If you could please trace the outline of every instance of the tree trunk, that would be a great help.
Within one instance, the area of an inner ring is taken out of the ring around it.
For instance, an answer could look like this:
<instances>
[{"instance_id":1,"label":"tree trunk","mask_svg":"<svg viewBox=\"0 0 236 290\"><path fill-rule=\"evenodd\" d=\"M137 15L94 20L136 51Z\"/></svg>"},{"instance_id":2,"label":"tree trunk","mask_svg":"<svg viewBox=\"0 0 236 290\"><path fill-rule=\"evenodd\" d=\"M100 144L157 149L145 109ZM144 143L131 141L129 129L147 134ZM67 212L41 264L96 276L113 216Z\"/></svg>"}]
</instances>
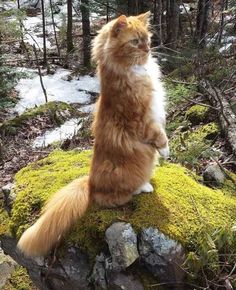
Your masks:
<instances>
[{"instance_id":1,"label":"tree trunk","mask_svg":"<svg viewBox=\"0 0 236 290\"><path fill-rule=\"evenodd\" d=\"M129 2L131 1L121 0L116 0L116 3L118 15L124 14L128 15L129 13L129 8L128 10L129 5L128 1ZM137 0L131 0L133 3Z\"/></svg>"},{"instance_id":2,"label":"tree trunk","mask_svg":"<svg viewBox=\"0 0 236 290\"><path fill-rule=\"evenodd\" d=\"M167 13L166 15L167 29L167 36L166 43L169 45L167 46L176 47L178 38L179 28L179 6L176 0L167 0L167 5L166 9Z\"/></svg>"},{"instance_id":3,"label":"tree trunk","mask_svg":"<svg viewBox=\"0 0 236 290\"><path fill-rule=\"evenodd\" d=\"M54 33L55 40L58 53L59 58L60 56L60 49L57 37L56 28L55 22L54 19L54 15L53 11L52 0L49 1L50 5L51 14L52 22Z\"/></svg>"},{"instance_id":4,"label":"tree trunk","mask_svg":"<svg viewBox=\"0 0 236 290\"><path fill-rule=\"evenodd\" d=\"M72 29L72 0L67 0L67 53L70 53L74 48L73 44Z\"/></svg>"},{"instance_id":5,"label":"tree trunk","mask_svg":"<svg viewBox=\"0 0 236 290\"><path fill-rule=\"evenodd\" d=\"M91 43L90 28L89 9L89 0L81 0L80 11L81 9L82 21L83 39L83 63L85 67L89 68L91 64L91 49L90 51Z\"/></svg>"},{"instance_id":6,"label":"tree trunk","mask_svg":"<svg viewBox=\"0 0 236 290\"><path fill-rule=\"evenodd\" d=\"M205 45L205 38L208 28L209 17L209 13L211 5L211 0L199 0L198 3L198 8L196 24L195 39L195 43L201 48L203 48Z\"/></svg>"},{"instance_id":7,"label":"tree trunk","mask_svg":"<svg viewBox=\"0 0 236 290\"><path fill-rule=\"evenodd\" d=\"M47 67L47 58L46 43L46 29L45 14L44 4L44 0L41 0L42 17L43 35L43 57L44 61L43 61L45 66Z\"/></svg>"},{"instance_id":8,"label":"tree trunk","mask_svg":"<svg viewBox=\"0 0 236 290\"><path fill-rule=\"evenodd\" d=\"M221 43L222 37L224 26L224 10L226 5L225 1L226 2L225 0L221 0L221 13L220 24L219 31L218 42L219 46Z\"/></svg>"}]
</instances>

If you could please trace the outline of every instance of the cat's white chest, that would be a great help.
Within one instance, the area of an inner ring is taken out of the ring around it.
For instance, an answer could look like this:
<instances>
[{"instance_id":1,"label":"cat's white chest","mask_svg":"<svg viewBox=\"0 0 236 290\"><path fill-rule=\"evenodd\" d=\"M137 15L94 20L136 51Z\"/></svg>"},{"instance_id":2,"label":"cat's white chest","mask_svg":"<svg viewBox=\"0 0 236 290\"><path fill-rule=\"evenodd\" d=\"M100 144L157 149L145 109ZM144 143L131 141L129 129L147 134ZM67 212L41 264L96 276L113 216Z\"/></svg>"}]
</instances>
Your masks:
<instances>
[{"instance_id":1,"label":"cat's white chest","mask_svg":"<svg viewBox=\"0 0 236 290\"><path fill-rule=\"evenodd\" d=\"M152 99L151 110L152 116L155 121L160 124L165 125L165 91L162 84L160 80L160 71L158 66L154 59L150 57L147 63L143 66L139 66L137 65L133 66L132 70L135 74L140 76L144 75L148 75L150 78L152 82L153 90Z\"/></svg>"}]
</instances>

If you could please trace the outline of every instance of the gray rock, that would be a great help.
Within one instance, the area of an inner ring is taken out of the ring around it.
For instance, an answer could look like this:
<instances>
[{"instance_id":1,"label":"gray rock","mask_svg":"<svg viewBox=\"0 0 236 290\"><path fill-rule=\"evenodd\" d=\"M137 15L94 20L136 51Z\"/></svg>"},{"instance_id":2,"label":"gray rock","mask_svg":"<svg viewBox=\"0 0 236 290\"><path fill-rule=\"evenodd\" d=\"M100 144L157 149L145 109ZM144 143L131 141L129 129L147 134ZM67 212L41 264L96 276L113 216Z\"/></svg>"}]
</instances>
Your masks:
<instances>
[{"instance_id":1,"label":"gray rock","mask_svg":"<svg viewBox=\"0 0 236 290\"><path fill-rule=\"evenodd\" d=\"M180 266L184 262L185 258L184 250L182 246L177 242L169 238L155 228L149 227L149 228L142 230L139 241L139 249L141 260L141 262L147 269L149 271L162 282L166 282L177 283L182 281L184 277L184 273Z\"/></svg>"},{"instance_id":2,"label":"gray rock","mask_svg":"<svg viewBox=\"0 0 236 290\"><path fill-rule=\"evenodd\" d=\"M1 248L0 249L0 290L4 286L7 280L11 275L14 271L17 264L16 263L11 257L4 254Z\"/></svg>"},{"instance_id":3,"label":"gray rock","mask_svg":"<svg viewBox=\"0 0 236 290\"><path fill-rule=\"evenodd\" d=\"M136 279L133 275L129 274L126 274L122 272L110 272L108 276L108 289L113 290L144 290L144 288L140 282L140 281Z\"/></svg>"},{"instance_id":4,"label":"gray rock","mask_svg":"<svg viewBox=\"0 0 236 290\"><path fill-rule=\"evenodd\" d=\"M106 270L106 258L104 254L102 252L100 255L96 257L95 263L92 274L90 278L91 282L94 284L95 290L100 289L107 289Z\"/></svg>"},{"instance_id":5,"label":"gray rock","mask_svg":"<svg viewBox=\"0 0 236 290\"><path fill-rule=\"evenodd\" d=\"M137 237L133 229L129 223L122 222L118 222L113 224L107 229L105 234L106 240L108 244L112 259L112 264L113 270L119 271L125 269L133 263L139 256L137 248Z\"/></svg>"},{"instance_id":6,"label":"gray rock","mask_svg":"<svg viewBox=\"0 0 236 290\"><path fill-rule=\"evenodd\" d=\"M12 208L12 205L16 197L16 195L14 191L14 184L12 183L8 183L8 184L2 187L2 191L4 200L4 204L5 208L6 209L8 213L10 213Z\"/></svg>"},{"instance_id":7,"label":"gray rock","mask_svg":"<svg viewBox=\"0 0 236 290\"><path fill-rule=\"evenodd\" d=\"M2 191L4 195L9 195L10 194L12 189L14 186L14 184L12 183L8 183L8 184L2 187Z\"/></svg>"},{"instance_id":8,"label":"gray rock","mask_svg":"<svg viewBox=\"0 0 236 290\"><path fill-rule=\"evenodd\" d=\"M217 164L215 164L207 167L203 173L203 175L204 183L207 185L219 187L222 186L225 180L225 175Z\"/></svg>"},{"instance_id":9,"label":"gray rock","mask_svg":"<svg viewBox=\"0 0 236 290\"><path fill-rule=\"evenodd\" d=\"M47 290L87 290L91 289L87 278L89 274L90 270L88 258L86 254L79 249L75 247L71 247L66 249L63 253L63 255L56 255L50 256L46 259L42 258L29 258L24 256L16 247L17 242L14 238L6 236L1 236L1 245L5 253L9 254L16 262L26 268L28 272L30 277L36 286L37 288Z\"/></svg>"}]
</instances>

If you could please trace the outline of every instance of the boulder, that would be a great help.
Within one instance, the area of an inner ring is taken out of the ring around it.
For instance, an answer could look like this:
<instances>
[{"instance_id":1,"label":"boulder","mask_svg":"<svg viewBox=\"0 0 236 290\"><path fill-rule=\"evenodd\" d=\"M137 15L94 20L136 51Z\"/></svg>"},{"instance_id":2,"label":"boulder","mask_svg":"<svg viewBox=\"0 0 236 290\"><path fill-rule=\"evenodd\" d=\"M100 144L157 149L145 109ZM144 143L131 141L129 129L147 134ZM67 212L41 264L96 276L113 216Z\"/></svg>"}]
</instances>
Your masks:
<instances>
[{"instance_id":1,"label":"boulder","mask_svg":"<svg viewBox=\"0 0 236 290\"><path fill-rule=\"evenodd\" d=\"M210 165L204 170L203 175L204 183L207 185L219 187L223 185L226 177L225 176L224 172L221 169L217 164L213 164L215 165Z\"/></svg>"},{"instance_id":2,"label":"boulder","mask_svg":"<svg viewBox=\"0 0 236 290\"><path fill-rule=\"evenodd\" d=\"M2 187L3 198L4 200L4 205L8 213L10 213L11 209L12 209L12 205L14 201L16 196L14 192L14 184L12 183L8 183L8 184Z\"/></svg>"},{"instance_id":3,"label":"boulder","mask_svg":"<svg viewBox=\"0 0 236 290\"><path fill-rule=\"evenodd\" d=\"M181 244L172 239L165 235L155 228L150 227L142 230L139 241L139 250L141 261L148 270L161 282L178 284L183 281L184 273L182 269L182 265L185 260L185 253L184 249Z\"/></svg>"},{"instance_id":4,"label":"boulder","mask_svg":"<svg viewBox=\"0 0 236 290\"><path fill-rule=\"evenodd\" d=\"M4 286L7 280L11 275L14 271L17 264L16 263L11 257L4 254L1 248L0 249L0 290Z\"/></svg>"},{"instance_id":5,"label":"boulder","mask_svg":"<svg viewBox=\"0 0 236 290\"><path fill-rule=\"evenodd\" d=\"M108 244L112 259L112 266L113 270L123 270L130 266L139 256L137 248L137 237L132 227L129 223L121 222L116 222L107 229L105 233L106 240Z\"/></svg>"},{"instance_id":6,"label":"boulder","mask_svg":"<svg viewBox=\"0 0 236 290\"><path fill-rule=\"evenodd\" d=\"M15 177L15 189L16 196L10 218L0 205L0 238L3 250L21 265L27 269L31 278L39 289L51 290L108 289L147 289L151 281L144 276L148 270L152 284L158 283L161 279L158 274L163 270L163 277L180 280L181 276L172 264L173 258L181 264L182 243L186 250L199 242L198 235L202 226L202 219L210 233L219 228L231 227L234 223L236 218L236 199L233 184L225 188L218 189L210 188L199 183L194 173L179 165L167 163L160 167L155 168L151 182L154 188L153 193L136 195L130 203L122 207L110 209L102 208L96 205L92 205L87 212L74 226L70 233L65 236L60 248L54 249L46 258L32 259L23 256L16 248L17 240L25 229L37 219L40 210L51 195L75 178L88 174L92 151L66 151L56 150L47 157L29 165L18 172ZM125 255L120 261L119 257L120 253ZM139 244L139 253L136 249Z\"/></svg>"}]
</instances>

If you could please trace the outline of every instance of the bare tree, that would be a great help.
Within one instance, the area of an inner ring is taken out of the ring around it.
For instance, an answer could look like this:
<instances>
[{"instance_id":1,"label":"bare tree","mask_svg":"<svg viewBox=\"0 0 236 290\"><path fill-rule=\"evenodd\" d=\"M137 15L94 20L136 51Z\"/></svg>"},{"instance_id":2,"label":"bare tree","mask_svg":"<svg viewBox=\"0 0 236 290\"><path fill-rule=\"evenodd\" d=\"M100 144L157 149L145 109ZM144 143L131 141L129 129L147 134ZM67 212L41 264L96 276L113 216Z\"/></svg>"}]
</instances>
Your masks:
<instances>
[{"instance_id":1,"label":"bare tree","mask_svg":"<svg viewBox=\"0 0 236 290\"><path fill-rule=\"evenodd\" d=\"M81 0L80 11L81 9L82 21L83 39L83 63L85 67L89 68L91 63L91 53L90 49L91 45L90 24L89 13L89 0Z\"/></svg>"},{"instance_id":2,"label":"bare tree","mask_svg":"<svg viewBox=\"0 0 236 290\"><path fill-rule=\"evenodd\" d=\"M42 21L43 33L43 57L44 61L43 61L45 66L47 66L47 58L46 43L46 26L45 15L44 0L41 0L42 17Z\"/></svg>"},{"instance_id":3,"label":"bare tree","mask_svg":"<svg viewBox=\"0 0 236 290\"><path fill-rule=\"evenodd\" d=\"M55 40L58 53L59 58L60 56L60 49L57 37L56 28L55 24L54 17L53 9L52 0L48 1L50 2L50 6L51 14L52 22L54 33Z\"/></svg>"},{"instance_id":4,"label":"bare tree","mask_svg":"<svg viewBox=\"0 0 236 290\"><path fill-rule=\"evenodd\" d=\"M70 53L74 48L73 44L72 29L72 8L73 8L72 4L72 0L67 0L67 53Z\"/></svg>"},{"instance_id":5,"label":"bare tree","mask_svg":"<svg viewBox=\"0 0 236 290\"><path fill-rule=\"evenodd\" d=\"M218 44L221 44L221 42L224 26L224 11L226 7L226 0L221 0L221 13L220 22L220 26L218 40Z\"/></svg>"},{"instance_id":6,"label":"bare tree","mask_svg":"<svg viewBox=\"0 0 236 290\"><path fill-rule=\"evenodd\" d=\"M167 0L166 3L166 11L167 11L166 15L167 33L167 37L166 41L169 46L174 47L176 46L178 38L179 30L179 5L177 2L177 0Z\"/></svg>"},{"instance_id":7,"label":"bare tree","mask_svg":"<svg viewBox=\"0 0 236 290\"><path fill-rule=\"evenodd\" d=\"M209 13L211 5L211 0L199 0L198 3L198 9L196 23L195 39L196 45L197 43L199 47L204 47L205 45L205 37L208 29L209 17Z\"/></svg>"}]
</instances>

